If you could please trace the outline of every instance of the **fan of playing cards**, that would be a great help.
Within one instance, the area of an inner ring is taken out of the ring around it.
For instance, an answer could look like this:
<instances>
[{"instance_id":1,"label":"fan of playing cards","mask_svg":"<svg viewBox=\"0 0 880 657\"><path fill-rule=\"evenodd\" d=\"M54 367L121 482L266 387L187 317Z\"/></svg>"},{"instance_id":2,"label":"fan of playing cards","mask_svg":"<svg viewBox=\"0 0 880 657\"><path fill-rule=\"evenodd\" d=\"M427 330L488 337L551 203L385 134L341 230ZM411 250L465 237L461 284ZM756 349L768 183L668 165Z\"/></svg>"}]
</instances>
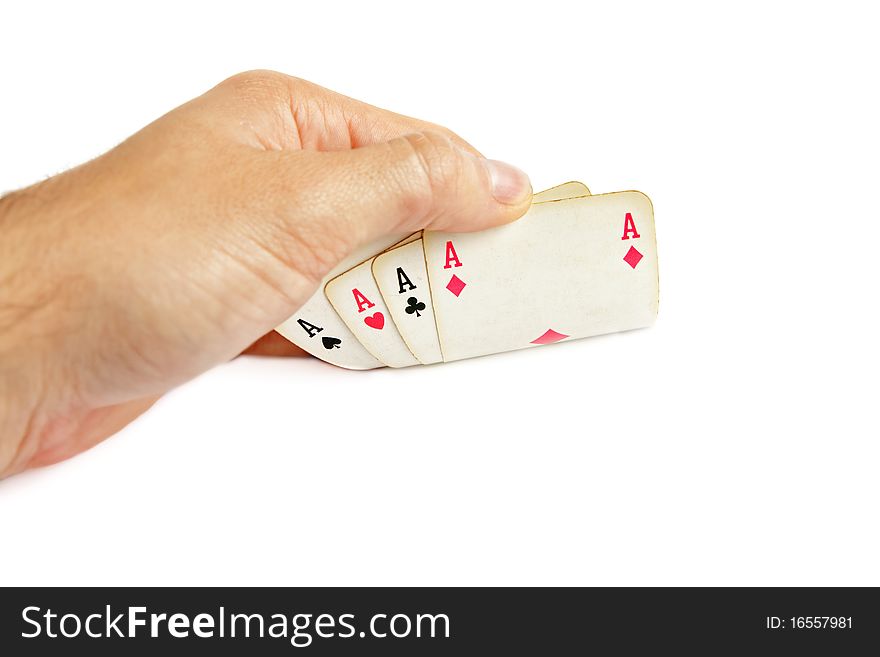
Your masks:
<instances>
[{"instance_id":1,"label":"fan of playing cards","mask_svg":"<svg viewBox=\"0 0 880 657\"><path fill-rule=\"evenodd\" d=\"M650 200L641 192L627 191L593 196L583 183L570 182L534 195L532 208L522 218L510 224L474 233L447 233L431 231L385 237L354 252L325 278L323 287L276 331L321 360L352 370L446 362L649 326L657 316L659 284L653 212Z\"/></svg>"}]
</instances>

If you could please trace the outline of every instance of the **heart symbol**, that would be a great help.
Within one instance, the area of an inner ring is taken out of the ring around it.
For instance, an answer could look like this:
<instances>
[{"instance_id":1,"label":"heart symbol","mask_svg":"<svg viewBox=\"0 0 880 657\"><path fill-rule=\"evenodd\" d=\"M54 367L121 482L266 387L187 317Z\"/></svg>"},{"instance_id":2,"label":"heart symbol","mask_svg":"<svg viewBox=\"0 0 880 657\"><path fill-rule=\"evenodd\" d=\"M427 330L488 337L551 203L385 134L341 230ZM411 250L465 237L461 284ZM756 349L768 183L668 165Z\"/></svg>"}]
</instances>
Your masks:
<instances>
[{"instance_id":1,"label":"heart symbol","mask_svg":"<svg viewBox=\"0 0 880 657\"><path fill-rule=\"evenodd\" d=\"M323 337L322 341L324 348L329 350L335 348L340 348L341 340L337 338L333 337Z\"/></svg>"},{"instance_id":2,"label":"heart symbol","mask_svg":"<svg viewBox=\"0 0 880 657\"><path fill-rule=\"evenodd\" d=\"M377 312L371 316L369 316L364 318L364 323L368 326L376 330L380 330L384 327L385 321L384 315L380 312Z\"/></svg>"}]
</instances>

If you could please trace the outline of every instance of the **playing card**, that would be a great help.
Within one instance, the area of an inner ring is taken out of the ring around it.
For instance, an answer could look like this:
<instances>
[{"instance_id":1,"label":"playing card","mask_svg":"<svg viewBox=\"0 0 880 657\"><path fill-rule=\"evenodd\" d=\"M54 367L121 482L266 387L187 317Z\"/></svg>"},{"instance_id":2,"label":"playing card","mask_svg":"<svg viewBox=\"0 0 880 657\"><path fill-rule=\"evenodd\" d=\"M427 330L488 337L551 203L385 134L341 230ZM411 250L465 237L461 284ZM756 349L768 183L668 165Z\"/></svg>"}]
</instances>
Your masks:
<instances>
[{"instance_id":1,"label":"playing card","mask_svg":"<svg viewBox=\"0 0 880 657\"><path fill-rule=\"evenodd\" d=\"M441 350L445 362L647 326L653 322L658 310L658 277L653 212L650 200L639 192L629 191L534 204L525 216L516 222L477 233L424 232L423 244Z\"/></svg>"},{"instance_id":2,"label":"playing card","mask_svg":"<svg viewBox=\"0 0 880 657\"><path fill-rule=\"evenodd\" d=\"M372 257L327 282L324 289L326 297L341 318L367 351L384 364L393 367L405 367L419 364L401 337L373 277L371 269ZM418 233L404 240L403 244L410 243L419 237Z\"/></svg>"},{"instance_id":3,"label":"playing card","mask_svg":"<svg viewBox=\"0 0 880 657\"><path fill-rule=\"evenodd\" d=\"M417 239L404 245L390 249L372 260L372 274L390 315L398 329L399 333L412 355L423 365L442 361L425 262L422 240Z\"/></svg>"},{"instance_id":4,"label":"playing card","mask_svg":"<svg viewBox=\"0 0 880 657\"><path fill-rule=\"evenodd\" d=\"M586 184L576 181L570 181L533 194L533 204L559 200L582 196L588 196L592 193Z\"/></svg>"},{"instance_id":5,"label":"playing card","mask_svg":"<svg viewBox=\"0 0 880 657\"><path fill-rule=\"evenodd\" d=\"M324 279L318 289L306 303L292 316L276 328L281 335L311 354L332 364L346 368L359 370L379 367L383 365L361 345L335 311L328 301L323 291L324 283L378 252L400 241L405 235L397 234L382 237L357 249L335 267Z\"/></svg>"},{"instance_id":6,"label":"playing card","mask_svg":"<svg viewBox=\"0 0 880 657\"><path fill-rule=\"evenodd\" d=\"M403 341L411 354L423 365L443 361L435 320L423 246L417 234L404 244L395 246L374 258L372 262L372 274L385 304L385 309L393 320ZM538 203L591 194L586 185L578 182L569 182L533 195L533 203Z\"/></svg>"}]
</instances>

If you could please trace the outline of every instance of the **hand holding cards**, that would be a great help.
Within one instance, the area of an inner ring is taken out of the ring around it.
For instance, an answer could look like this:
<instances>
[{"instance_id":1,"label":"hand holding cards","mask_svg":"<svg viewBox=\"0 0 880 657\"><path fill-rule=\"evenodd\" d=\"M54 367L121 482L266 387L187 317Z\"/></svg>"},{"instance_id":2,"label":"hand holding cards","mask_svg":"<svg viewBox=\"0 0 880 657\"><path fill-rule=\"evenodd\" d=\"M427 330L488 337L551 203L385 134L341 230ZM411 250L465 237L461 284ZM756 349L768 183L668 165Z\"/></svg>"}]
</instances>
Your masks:
<instances>
[{"instance_id":1,"label":"hand holding cards","mask_svg":"<svg viewBox=\"0 0 880 657\"><path fill-rule=\"evenodd\" d=\"M362 249L328 275L323 295L317 294L277 330L321 359L350 369L367 369L384 365L396 367L456 360L649 326L656 317L658 306L658 270L652 205L646 195L631 191L593 196L581 183L568 183L535 195L532 207L521 220L472 234L427 231L406 237L393 236Z\"/></svg>"}]
</instances>

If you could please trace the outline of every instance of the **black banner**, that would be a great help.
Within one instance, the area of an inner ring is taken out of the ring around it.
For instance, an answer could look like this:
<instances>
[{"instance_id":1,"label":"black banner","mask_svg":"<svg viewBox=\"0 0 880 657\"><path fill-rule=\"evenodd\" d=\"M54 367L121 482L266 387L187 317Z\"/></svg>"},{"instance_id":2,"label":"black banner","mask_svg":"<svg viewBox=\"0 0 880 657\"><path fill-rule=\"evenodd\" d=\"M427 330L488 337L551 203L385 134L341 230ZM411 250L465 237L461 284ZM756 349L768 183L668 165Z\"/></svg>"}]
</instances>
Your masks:
<instances>
[{"instance_id":1,"label":"black banner","mask_svg":"<svg viewBox=\"0 0 880 657\"><path fill-rule=\"evenodd\" d=\"M272 589L236 588L170 589L163 588L73 588L69 589L0 589L0 653L7 655L60 655L75 650L91 655L152 654L342 655L353 654L413 655L530 654L690 654L807 654L846 655L877 651L880 603L876 589L810 588L671 588L578 589L518 588L406 588Z\"/></svg>"}]
</instances>

